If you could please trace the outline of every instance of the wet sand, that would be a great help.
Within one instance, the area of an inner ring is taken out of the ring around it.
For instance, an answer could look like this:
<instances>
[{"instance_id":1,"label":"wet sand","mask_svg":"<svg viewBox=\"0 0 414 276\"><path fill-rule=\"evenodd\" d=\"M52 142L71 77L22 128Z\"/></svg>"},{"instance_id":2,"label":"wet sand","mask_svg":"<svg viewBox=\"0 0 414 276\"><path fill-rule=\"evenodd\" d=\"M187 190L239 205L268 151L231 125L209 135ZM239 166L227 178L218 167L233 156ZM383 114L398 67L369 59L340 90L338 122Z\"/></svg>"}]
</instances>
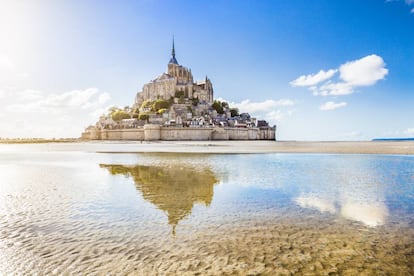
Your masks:
<instances>
[{"instance_id":1,"label":"wet sand","mask_svg":"<svg viewBox=\"0 0 414 276\"><path fill-rule=\"evenodd\" d=\"M263 220L239 222L235 226L228 223L220 225L210 225L198 231L191 231L190 227L173 237L156 229L146 233L131 233L127 236L123 235L119 236L117 231L84 232L80 231L64 238L57 233L50 233L42 237L26 237L18 243L9 242L2 250L4 254L0 258L4 274L24 274L28 273L51 274L60 274L70 272L76 274L168 275L411 275L414 271L414 262L413 245L414 231L412 227L403 224L385 228L367 228L357 224L350 224L343 221L326 221L318 218L311 223L307 220L296 219L290 220L280 217L276 221L273 216L272 220ZM16 246L21 253L16 255ZM7 246L11 249L8 253Z\"/></svg>"},{"instance_id":2,"label":"wet sand","mask_svg":"<svg viewBox=\"0 0 414 276\"><path fill-rule=\"evenodd\" d=\"M343 154L395 154L410 155L414 154L414 141L372 141L350 142L311 142L289 141L175 141L133 142L117 142L103 142L112 145L119 143L117 148L121 152L180 152L184 153L188 152L205 153L320 153ZM104 146L103 148L97 148L97 151L104 152L114 152L114 148L106 151Z\"/></svg>"}]
</instances>

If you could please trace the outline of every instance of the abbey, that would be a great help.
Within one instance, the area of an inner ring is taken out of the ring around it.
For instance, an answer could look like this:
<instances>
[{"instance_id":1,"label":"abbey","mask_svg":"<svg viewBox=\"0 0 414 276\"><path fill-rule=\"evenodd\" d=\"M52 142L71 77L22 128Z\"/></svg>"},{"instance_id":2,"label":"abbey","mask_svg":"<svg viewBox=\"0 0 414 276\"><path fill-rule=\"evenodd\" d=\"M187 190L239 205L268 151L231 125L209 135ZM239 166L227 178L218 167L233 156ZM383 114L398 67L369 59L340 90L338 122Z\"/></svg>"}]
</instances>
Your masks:
<instances>
[{"instance_id":1,"label":"abbey","mask_svg":"<svg viewBox=\"0 0 414 276\"><path fill-rule=\"evenodd\" d=\"M158 99L169 100L181 94L185 98L199 99L199 101L211 104L213 103L213 87L211 81L206 77L203 81L194 82L191 70L179 64L175 55L175 48L173 40L172 52L172 56L168 64L168 72L162 74L155 79L143 86L142 92L138 92L135 100L134 107L140 107L145 100L153 101Z\"/></svg>"},{"instance_id":2,"label":"abbey","mask_svg":"<svg viewBox=\"0 0 414 276\"><path fill-rule=\"evenodd\" d=\"M176 58L174 41L173 39L171 56L167 67L167 71L148 83L143 85L142 91L138 92L131 107L120 108L112 107L108 115L102 115L98 122L93 126L89 126L82 134L82 139L103 140L222 140L275 140L276 126L270 127L266 121L258 120L247 113L240 113L237 108L231 108L228 103L215 100L212 82L207 76L201 81L194 81L191 70L179 64Z\"/></svg>"}]
</instances>

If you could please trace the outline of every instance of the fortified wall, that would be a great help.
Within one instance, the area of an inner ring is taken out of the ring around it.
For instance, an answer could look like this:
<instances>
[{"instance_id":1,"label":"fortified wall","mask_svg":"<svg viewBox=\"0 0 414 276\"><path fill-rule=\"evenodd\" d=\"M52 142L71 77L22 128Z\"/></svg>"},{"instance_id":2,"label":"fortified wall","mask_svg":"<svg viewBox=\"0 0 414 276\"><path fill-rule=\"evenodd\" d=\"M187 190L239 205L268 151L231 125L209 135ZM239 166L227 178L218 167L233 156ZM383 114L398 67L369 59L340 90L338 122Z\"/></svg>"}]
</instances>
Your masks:
<instances>
[{"instance_id":1,"label":"fortified wall","mask_svg":"<svg viewBox=\"0 0 414 276\"><path fill-rule=\"evenodd\" d=\"M82 133L82 139L93 140L114 140L157 141L161 140L168 141L209 140L275 140L276 129L272 127L262 128L235 128L231 127L227 128L217 127L190 128L178 127L164 127L160 125L152 124L146 124L143 128L129 129L105 129L99 130L93 129Z\"/></svg>"}]
</instances>

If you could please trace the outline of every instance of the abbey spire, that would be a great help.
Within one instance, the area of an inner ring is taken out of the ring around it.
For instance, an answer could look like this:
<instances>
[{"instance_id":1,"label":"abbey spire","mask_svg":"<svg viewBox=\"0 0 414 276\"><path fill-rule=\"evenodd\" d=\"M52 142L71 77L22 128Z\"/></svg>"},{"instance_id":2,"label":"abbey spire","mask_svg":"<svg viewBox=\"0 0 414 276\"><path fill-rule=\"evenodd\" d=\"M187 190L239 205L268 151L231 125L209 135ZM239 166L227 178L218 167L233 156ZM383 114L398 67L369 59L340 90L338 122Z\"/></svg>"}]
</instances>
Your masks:
<instances>
[{"instance_id":1,"label":"abbey spire","mask_svg":"<svg viewBox=\"0 0 414 276\"><path fill-rule=\"evenodd\" d=\"M172 56L169 62L170 63L179 65L178 64L178 62L175 57L175 47L174 42L174 38L173 36L172 46L172 50L171 54Z\"/></svg>"}]
</instances>

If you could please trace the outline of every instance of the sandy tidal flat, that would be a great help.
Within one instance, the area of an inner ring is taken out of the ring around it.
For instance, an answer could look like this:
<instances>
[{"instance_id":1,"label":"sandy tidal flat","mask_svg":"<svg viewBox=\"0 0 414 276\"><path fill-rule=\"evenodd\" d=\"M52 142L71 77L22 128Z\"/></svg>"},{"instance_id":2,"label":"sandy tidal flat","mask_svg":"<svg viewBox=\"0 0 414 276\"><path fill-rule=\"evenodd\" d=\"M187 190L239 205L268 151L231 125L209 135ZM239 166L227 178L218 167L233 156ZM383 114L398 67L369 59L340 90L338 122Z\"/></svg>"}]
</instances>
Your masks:
<instances>
[{"instance_id":1,"label":"sandy tidal flat","mask_svg":"<svg viewBox=\"0 0 414 276\"><path fill-rule=\"evenodd\" d=\"M96 151L111 152L118 150L121 152L175 152L220 153L320 153L343 154L398 154L409 155L414 154L414 141L374 141L352 142L311 142L289 141L179 141L145 142L141 143L140 142L106 142L102 144L116 144L121 143L117 147L107 151L104 146Z\"/></svg>"}]
</instances>

